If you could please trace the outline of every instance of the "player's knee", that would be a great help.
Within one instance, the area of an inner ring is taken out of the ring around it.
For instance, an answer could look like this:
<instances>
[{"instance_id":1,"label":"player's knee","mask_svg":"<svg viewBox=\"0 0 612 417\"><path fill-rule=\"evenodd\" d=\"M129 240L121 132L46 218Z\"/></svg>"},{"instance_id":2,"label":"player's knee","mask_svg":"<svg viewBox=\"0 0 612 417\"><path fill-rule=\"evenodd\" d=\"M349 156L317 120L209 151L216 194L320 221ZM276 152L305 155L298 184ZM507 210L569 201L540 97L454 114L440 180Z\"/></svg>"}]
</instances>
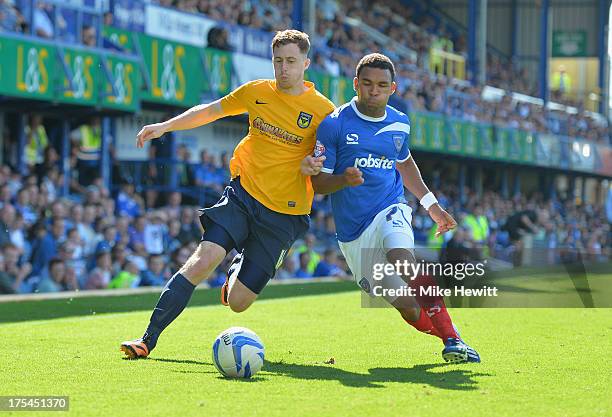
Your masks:
<instances>
[{"instance_id":1,"label":"player's knee","mask_svg":"<svg viewBox=\"0 0 612 417\"><path fill-rule=\"evenodd\" d=\"M420 317L420 309L416 307L406 307L404 308L398 309L400 313L405 320L413 322L418 320Z\"/></svg>"},{"instance_id":2,"label":"player's knee","mask_svg":"<svg viewBox=\"0 0 612 417\"><path fill-rule=\"evenodd\" d=\"M231 310L236 313L240 313L245 311L250 307L251 303L251 302L244 300L238 300L230 298L228 298L228 302Z\"/></svg>"},{"instance_id":3,"label":"player's knee","mask_svg":"<svg viewBox=\"0 0 612 417\"><path fill-rule=\"evenodd\" d=\"M197 284L205 279L207 279L224 258L226 253L224 249L218 245L210 242L203 242L191 256L186 263L181 269L181 273L189 278L193 282Z\"/></svg>"}]
</instances>

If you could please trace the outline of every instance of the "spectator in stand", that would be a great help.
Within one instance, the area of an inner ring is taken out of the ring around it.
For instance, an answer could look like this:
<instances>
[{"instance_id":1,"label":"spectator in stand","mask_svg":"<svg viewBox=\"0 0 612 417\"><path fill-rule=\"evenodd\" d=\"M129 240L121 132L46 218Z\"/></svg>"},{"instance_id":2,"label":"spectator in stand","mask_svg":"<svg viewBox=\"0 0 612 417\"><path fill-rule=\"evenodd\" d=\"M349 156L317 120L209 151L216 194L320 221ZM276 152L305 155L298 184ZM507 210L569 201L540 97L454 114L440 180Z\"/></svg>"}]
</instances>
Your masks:
<instances>
[{"instance_id":1,"label":"spectator in stand","mask_svg":"<svg viewBox=\"0 0 612 417\"><path fill-rule=\"evenodd\" d=\"M79 171L79 178L82 185L89 185L93 183L93 179L97 177L99 171L101 156L102 132L100 117L97 116L90 119L89 123L85 123L81 125L71 133L72 146L77 149L77 168Z\"/></svg>"},{"instance_id":2,"label":"spectator in stand","mask_svg":"<svg viewBox=\"0 0 612 417\"><path fill-rule=\"evenodd\" d=\"M173 270L178 270L188 259L192 252L188 246L185 245L178 248L172 253L170 263L168 269L172 271Z\"/></svg>"},{"instance_id":3,"label":"spectator in stand","mask_svg":"<svg viewBox=\"0 0 612 417\"><path fill-rule=\"evenodd\" d=\"M87 275L87 271L86 258L77 256L77 250L73 244L73 243L66 241L59 246L58 251L57 258L61 259L70 270L74 272L75 276L80 280L79 287L81 287L84 282Z\"/></svg>"},{"instance_id":4,"label":"spectator in stand","mask_svg":"<svg viewBox=\"0 0 612 417\"><path fill-rule=\"evenodd\" d=\"M132 218L139 216L141 212L142 199L135 195L135 188L133 184L123 184L121 187L121 191L117 194L116 205L117 214L122 215L128 216Z\"/></svg>"},{"instance_id":5,"label":"spectator in stand","mask_svg":"<svg viewBox=\"0 0 612 417\"><path fill-rule=\"evenodd\" d=\"M8 230L10 238L10 242L16 246L19 250L20 256L29 257L31 252L31 243L27 239L25 225L23 217L20 213L16 213L14 221L10 224L8 224Z\"/></svg>"},{"instance_id":6,"label":"spectator in stand","mask_svg":"<svg viewBox=\"0 0 612 417\"><path fill-rule=\"evenodd\" d=\"M176 217L172 217L169 224L168 231L164 244L164 253L173 252L182 246L179 236L181 231L181 223L178 216Z\"/></svg>"},{"instance_id":7,"label":"spectator in stand","mask_svg":"<svg viewBox=\"0 0 612 417\"><path fill-rule=\"evenodd\" d=\"M0 250L0 294L12 294L16 292L16 290L13 286L14 280L6 271L6 267L4 259L4 254Z\"/></svg>"},{"instance_id":8,"label":"spectator in stand","mask_svg":"<svg viewBox=\"0 0 612 417\"><path fill-rule=\"evenodd\" d=\"M57 151L53 146L47 145L43 151L43 155L42 162L36 165L34 173L35 173L40 183L46 175L53 169L59 169L60 158Z\"/></svg>"},{"instance_id":9,"label":"spectator in stand","mask_svg":"<svg viewBox=\"0 0 612 417\"><path fill-rule=\"evenodd\" d=\"M145 239L145 229L148 223L145 215L141 215L136 218L134 224L130 227L129 231L130 239L130 246L134 249L136 244L144 245Z\"/></svg>"},{"instance_id":10,"label":"spectator in stand","mask_svg":"<svg viewBox=\"0 0 612 417\"><path fill-rule=\"evenodd\" d=\"M316 277L346 277L346 272L339 267L337 257L338 253L337 250L331 248L327 248L324 253L323 259L320 261L315 269L313 276Z\"/></svg>"},{"instance_id":11,"label":"spectator in stand","mask_svg":"<svg viewBox=\"0 0 612 417\"><path fill-rule=\"evenodd\" d=\"M147 262L149 255L146 250L144 244L140 243L136 243L133 247L133 251L131 256L131 260L137 265L139 270L143 271L147 269Z\"/></svg>"},{"instance_id":12,"label":"spectator in stand","mask_svg":"<svg viewBox=\"0 0 612 417\"><path fill-rule=\"evenodd\" d=\"M16 32L20 33L24 32L24 27L26 24L25 20L18 8L14 6L14 1L8 0L0 0L0 32Z\"/></svg>"},{"instance_id":13,"label":"spectator in stand","mask_svg":"<svg viewBox=\"0 0 612 417\"><path fill-rule=\"evenodd\" d=\"M54 37L54 26L52 21L51 16L53 16L53 7L41 0L37 0L35 10L34 8L33 17L32 28L35 35L43 38L50 39Z\"/></svg>"},{"instance_id":14,"label":"spectator in stand","mask_svg":"<svg viewBox=\"0 0 612 417\"><path fill-rule=\"evenodd\" d=\"M312 278L313 274L308 270L311 260L310 251L305 251L300 253L299 254L299 267L295 273L295 278Z\"/></svg>"},{"instance_id":15,"label":"spectator in stand","mask_svg":"<svg viewBox=\"0 0 612 417\"><path fill-rule=\"evenodd\" d=\"M9 226L15 222L16 214L17 214L15 208L10 204L5 204L0 210L0 248L7 244L11 243L11 238L9 230Z\"/></svg>"},{"instance_id":16,"label":"spectator in stand","mask_svg":"<svg viewBox=\"0 0 612 417\"><path fill-rule=\"evenodd\" d=\"M49 145L49 141L45 127L42 122L43 121L41 116L37 114L30 115L30 124L25 128L26 138L25 161L29 168L33 169L35 165L42 163L44 159L44 151Z\"/></svg>"},{"instance_id":17,"label":"spectator in stand","mask_svg":"<svg viewBox=\"0 0 612 417\"><path fill-rule=\"evenodd\" d=\"M179 162L176 166L176 172L178 179L179 185L187 187L194 185L194 174L190 162L190 153L188 149L184 144L180 144L177 149L177 158Z\"/></svg>"},{"instance_id":18,"label":"spectator in stand","mask_svg":"<svg viewBox=\"0 0 612 417\"><path fill-rule=\"evenodd\" d=\"M181 205L182 201L182 194L176 191L172 191L168 196L168 203L163 209L168 215L171 219L179 219L182 207Z\"/></svg>"},{"instance_id":19,"label":"spectator in stand","mask_svg":"<svg viewBox=\"0 0 612 417\"><path fill-rule=\"evenodd\" d=\"M101 237L96 246L95 252L98 253L102 251L106 251L110 252L117 242L117 230L115 224L109 223L103 228L103 232Z\"/></svg>"},{"instance_id":20,"label":"spectator in stand","mask_svg":"<svg viewBox=\"0 0 612 417\"><path fill-rule=\"evenodd\" d=\"M62 218L57 218L52 221L50 232L48 232L44 224L44 220L39 221L33 228L36 232L36 239L32 246L32 266L34 275L46 274L49 261L57 255L59 246L65 239L65 222Z\"/></svg>"},{"instance_id":21,"label":"spectator in stand","mask_svg":"<svg viewBox=\"0 0 612 417\"><path fill-rule=\"evenodd\" d=\"M112 265L110 252L106 251L96 252L96 260L95 267L89 274L85 283L84 288L89 290L94 289L104 289L108 287L111 279L111 271Z\"/></svg>"},{"instance_id":22,"label":"spectator in stand","mask_svg":"<svg viewBox=\"0 0 612 417\"><path fill-rule=\"evenodd\" d=\"M296 277L297 269L295 258L292 254L288 254L283 261L281 267L277 270L274 278L279 279L290 279Z\"/></svg>"},{"instance_id":23,"label":"spectator in stand","mask_svg":"<svg viewBox=\"0 0 612 417\"><path fill-rule=\"evenodd\" d=\"M76 278L73 270L67 267L61 259L57 258L53 258L49 264L49 273L47 277L41 280L37 286L36 291L42 293L66 291L71 291L77 289Z\"/></svg>"},{"instance_id":24,"label":"spectator in stand","mask_svg":"<svg viewBox=\"0 0 612 417\"><path fill-rule=\"evenodd\" d=\"M82 44L89 47L96 47L97 45L97 36L95 27L91 25L84 25L82 29Z\"/></svg>"},{"instance_id":25,"label":"spectator in stand","mask_svg":"<svg viewBox=\"0 0 612 417\"><path fill-rule=\"evenodd\" d=\"M296 248L296 253L298 256L304 253L308 253L308 264L305 265L305 270L311 277L320 260L320 256L314 248L316 242L316 238L313 233L309 232L304 236L303 243ZM302 269L301 257L300 259L300 269Z\"/></svg>"},{"instance_id":26,"label":"spectator in stand","mask_svg":"<svg viewBox=\"0 0 612 417\"><path fill-rule=\"evenodd\" d=\"M231 51L233 49L229 43L229 37L228 33L226 29L222 27L214 27L209 30L207 37L207 47L213 48L225 51Z\"/></svg>"},{"instance_id":27,"label":"spectator in stand","mask_svg":"<svg viewBox=\"0 0 612 417\"><path fill-rule=\"evenodd\" d=\"M196 212L193 208L189 207L183 207L181 214L181 230L178 237L181 242L185 244L199 240L203 232L203 230L198 217L196 217Z\"/></svg>"},{"instance_id":28,"label":"spectator in stand","mask_svg":"<svg viewBox=\"0 0 612 417\"><path fill-rule=\"evenodd\" d=\"M163 253L164 247L164 242L167 233L166 218L162 211L155 211L150 216L150 222L146 223L144 230L144 245L148 254L159 254Z\"/></svg>"},{"instance_id":29,"label":"spectator in stand","mask_svg":"<svg viewBox=\"0 0 612 417\"><path fill-rule=\"evenodd\" d=\"M140 284L140 273L137 264L128 259L124 261L121 269L114 277L109 284L108 288L137 288Z\"/></svg>"},{"instance_id":30,"label":"spectator in stand","mask_svg":"<svg viewBox=\"0 0 612 417\"><path fill-rule=\"evenodd\" d=\"M159 254L154 254L149 256L148 263L148 268L141 273L141 279L140 286L164 286L170 277L169 273L164 267L164 263L163 256Z\"/></svg>"},{"instance_id":31,"label":"spectator in stand","mask_svg":"<svg viewBox=\"0 0 612 417\"><path fill-rule=\"evenodd\" d=\"M29 277L32 271L32 265L28 262L19 262L19 250L14 244L9 244L4 246L2 250L4 261L4 267L3 271L5 272L4 281L9 282L13 292L31 292L31 286L26 282L26 278Z\"/></svg>"}]
</instances>

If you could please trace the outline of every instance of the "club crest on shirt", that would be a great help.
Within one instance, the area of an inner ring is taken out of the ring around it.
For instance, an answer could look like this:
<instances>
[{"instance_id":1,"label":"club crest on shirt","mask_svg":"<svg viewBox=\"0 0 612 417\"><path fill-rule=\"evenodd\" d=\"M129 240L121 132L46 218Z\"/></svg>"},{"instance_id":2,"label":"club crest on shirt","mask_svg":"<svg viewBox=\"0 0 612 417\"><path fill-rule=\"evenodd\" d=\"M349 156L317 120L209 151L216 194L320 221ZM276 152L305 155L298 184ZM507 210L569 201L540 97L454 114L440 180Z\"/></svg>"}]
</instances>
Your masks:
<instances>
[{"instance_id":1,"label":"club crest on shirt","mask_svg":"<svg viewBox=\"0 0 612 417\"><path fill-rule=\"evenodd\" d=\"M301 111L298 117L297 122L298 127L302 128L303 129L308 128L310 124L313 117L314 116L303 111Z\"/></svg>"},{"instance_id":2,"label":"club crest on shirt","mask_svg":"<svg viewBox=\"0 0 612 417\"><path fill-rule=\"evenodd\" d=\"M403 144L404 138L405 137L401 134L393 134L392 137L397 151L399 152L401 149Z\"/></svg>"},{"instance_id":3,"label":"club crest on shirt","mask_svg":"<svg viewBox=\"0 0 612 417\"><path fill-rule=\"evenodd\" d=\"M315 145L314 152L314 157L319 157L324 154L326 149L324 145L319 141L317 140Z\"/></svg>"}]
</instances>

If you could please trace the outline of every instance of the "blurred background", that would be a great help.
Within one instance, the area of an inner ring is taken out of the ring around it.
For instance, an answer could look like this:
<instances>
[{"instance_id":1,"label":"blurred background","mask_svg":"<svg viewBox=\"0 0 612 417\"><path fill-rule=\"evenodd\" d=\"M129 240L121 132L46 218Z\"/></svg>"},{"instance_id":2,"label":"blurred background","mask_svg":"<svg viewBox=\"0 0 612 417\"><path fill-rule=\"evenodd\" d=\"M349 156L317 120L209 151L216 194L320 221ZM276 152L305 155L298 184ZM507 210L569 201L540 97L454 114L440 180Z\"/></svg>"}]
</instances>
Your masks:
<instances>
[{"instance_id":1,"label":"blurred background","mask_svg":"<svg viewBox=\"0 0 612 417\"><path fill-rule=\"evenodd\" d=\"M100 0L0 0L0 293L25 293L163 285L195 248L201 235L196 208L214 203L229 180L228 163L233 149L247 131L246 116L229 118L195 130L171 133L137 150L134 137L142 125L167 119L194 105L219 98L247 80L272 77L270 42L276 30L295 28L310 33L312 65L306 75L319 90L338 105L351 100L355 64L364 54L379 51L389 56L396 63L398 91L390 104L410 115L412 126L411 149L427 183L460 223L458 230L435 239L435 225L411 195L416 243L444 256L449 247L505 265L558 264L566 253L580 251L586 263L610 261L612 237L612 153L609 117L609 0L408 0L366 1L310 0L168 0L156 1ZM310 234L296 244L277 274L278 279L326 276L348 277L349 270L339 253L328 198L315 197ZM228 259L211 278L210 285L222 284ZM519 225L525 216L531 219L529 227Z\"/></svg>"}]
</instances>

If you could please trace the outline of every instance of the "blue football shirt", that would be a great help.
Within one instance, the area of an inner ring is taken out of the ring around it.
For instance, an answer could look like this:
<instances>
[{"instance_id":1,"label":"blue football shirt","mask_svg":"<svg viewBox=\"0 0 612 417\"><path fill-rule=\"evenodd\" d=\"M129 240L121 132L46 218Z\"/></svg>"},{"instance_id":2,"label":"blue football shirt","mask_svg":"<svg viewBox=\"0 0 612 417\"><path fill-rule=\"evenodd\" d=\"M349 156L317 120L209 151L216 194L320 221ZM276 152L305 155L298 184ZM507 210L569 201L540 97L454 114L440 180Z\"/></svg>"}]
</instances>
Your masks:
<instances>
[{"instance_id":1,"label":"blue football shirt","mask_svg":"<svg viewBox=\"0 0 612 417\"><path fill-rule=\"evenodd\" d=\"M395 166L397 162L404 162L411 156L408 146L410 130L410 123L407 115L390 106L386 107L385 115L379 118L370 117L358 112L355 97L352 101L338 108L324 119L318 128L315 156L326 156L322 172L339 175L343 174L347 167L358 167L363 173L364 183L356 187L347 187L331 195L331 200L338 240L342 242L354 241L371 223L377 214L392 204L406 202L401 176Z\"/></svg>"}]
</instances>

